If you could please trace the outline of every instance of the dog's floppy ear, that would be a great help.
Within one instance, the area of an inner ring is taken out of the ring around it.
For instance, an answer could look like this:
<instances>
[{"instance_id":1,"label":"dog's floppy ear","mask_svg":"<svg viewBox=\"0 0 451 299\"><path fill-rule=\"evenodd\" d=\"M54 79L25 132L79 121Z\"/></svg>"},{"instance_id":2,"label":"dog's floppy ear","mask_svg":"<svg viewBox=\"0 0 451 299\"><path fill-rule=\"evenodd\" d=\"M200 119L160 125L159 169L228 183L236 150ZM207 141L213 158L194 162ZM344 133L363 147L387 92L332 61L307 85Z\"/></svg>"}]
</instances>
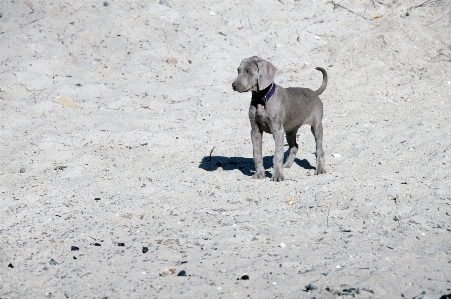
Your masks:
<instances>
[{"instance_id":1,"label":"dog's floppy ear","mask_svg":"<svg viewBox=\"0 0 451 299\"><path fill-rule=\"evenodd\" d=\"M258 79L258 86L259 90L262 90L268 87L273 81L277 70L271 63L267 61L262 59L262 60L257 61L258 70L259 74Z\"/></svg>"}]
</instances>

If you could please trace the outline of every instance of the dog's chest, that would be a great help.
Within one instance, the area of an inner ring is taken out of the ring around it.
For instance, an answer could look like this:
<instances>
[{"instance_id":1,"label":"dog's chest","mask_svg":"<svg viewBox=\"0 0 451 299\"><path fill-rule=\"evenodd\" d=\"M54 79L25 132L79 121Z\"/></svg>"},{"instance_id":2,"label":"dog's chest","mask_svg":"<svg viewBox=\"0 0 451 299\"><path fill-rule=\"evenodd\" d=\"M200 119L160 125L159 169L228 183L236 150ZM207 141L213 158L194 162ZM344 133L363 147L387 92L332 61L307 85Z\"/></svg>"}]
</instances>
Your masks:
<instances>
[{"instance_id":1,"label":"dog's chest","mask_svg":"<svg viewBox=\"0 0 451 299\"><path fill-rule=\"evenodd\" d=\"M266 117L266 113L265 106L264 106L260 104L258 104L257 107L256 116L261 119L262 119Z\"/></svg>"},{"instance_id":2,"label":"dog's chest","mask_svg":"<svg viewBox=\"0 0 451 299\"><path fill-rule=\"evenodd\" d=\"M271 133L270 124L270 119L267 111L264 105L258 104L254 112L255 121L258 126L259 127L264 131L268 133Z\"/></svg>"}]
</instances>

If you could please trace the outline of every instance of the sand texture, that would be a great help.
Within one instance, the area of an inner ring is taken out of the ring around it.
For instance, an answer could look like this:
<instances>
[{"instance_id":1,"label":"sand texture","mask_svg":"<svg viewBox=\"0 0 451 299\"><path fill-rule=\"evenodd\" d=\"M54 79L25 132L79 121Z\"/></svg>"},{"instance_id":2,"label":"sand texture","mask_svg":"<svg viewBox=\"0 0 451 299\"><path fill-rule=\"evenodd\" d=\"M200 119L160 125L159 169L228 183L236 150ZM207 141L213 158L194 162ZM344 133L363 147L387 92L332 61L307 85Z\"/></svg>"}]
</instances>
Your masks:
<instances>
[{"instance_id":1,"label":"sand texture","mask_svg":"<svg viewBox=\"0 0 451 299\"><path fill-rule=\"evenodd\" d=\"M243 0L203 1L167 0L170 7L157 1L100 1L0 0L0 298L451 298L451 272L451 2L418 0L250 1ZM233 92L231 85L242 58L257 55L277 66L276 85L318 88L322 77L315 67L326 68L330 80L322 98L324 105L324 144L327 174L315 176L315 142L308 125L299 129L297 158L281 183L270 182L275 142L270 134L263 134L263 154L267 177L262 180L251 180L254 169L248 112L251 94Z\"/></svg>"}]
</instances>

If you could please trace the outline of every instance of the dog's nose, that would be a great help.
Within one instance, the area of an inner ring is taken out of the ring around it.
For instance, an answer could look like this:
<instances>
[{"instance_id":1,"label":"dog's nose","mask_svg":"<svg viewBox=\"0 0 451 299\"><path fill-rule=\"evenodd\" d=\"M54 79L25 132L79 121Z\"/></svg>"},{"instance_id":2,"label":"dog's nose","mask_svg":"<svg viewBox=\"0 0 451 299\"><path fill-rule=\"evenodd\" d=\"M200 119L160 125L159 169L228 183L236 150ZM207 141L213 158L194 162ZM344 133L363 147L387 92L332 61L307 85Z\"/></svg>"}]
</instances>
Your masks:
<instances>
[{"instance_id":1,"label":"dog's nose","mask_svg":"<svg viewBox=\"0 0 451 299\"><path fill-rule=\"evenodd\" d=\"M236 82L233 82L232 85L233 90L236 91L237 87L237 86Z\"/></svg>"}]
</instances>

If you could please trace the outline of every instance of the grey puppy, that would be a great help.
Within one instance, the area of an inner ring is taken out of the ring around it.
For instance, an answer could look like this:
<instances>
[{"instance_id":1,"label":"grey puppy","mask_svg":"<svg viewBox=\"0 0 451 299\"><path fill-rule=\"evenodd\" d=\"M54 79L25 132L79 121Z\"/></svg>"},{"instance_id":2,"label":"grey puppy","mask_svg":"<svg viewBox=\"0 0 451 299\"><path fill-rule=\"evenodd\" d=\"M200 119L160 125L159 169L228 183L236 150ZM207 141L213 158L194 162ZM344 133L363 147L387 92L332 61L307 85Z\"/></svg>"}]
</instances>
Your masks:
<instances>
[{"instance_id":1,"label":"grey puppy","mask_svg":"<svg viewBox=\"0 0 451 299\"><path fill-rule=\"evenodd\" d=\"M263 179L265 175L262 156L262 132L272 133L275 141L275 152L273 160L274 173L271 180L278 182L284 180L283 167L288 168L293 164L298 148L296 140L296 134L299 127L305 124L309 124L316 141L316 169L315 174L321 174L326 173L323 146L323 128L322 124L323 110L323 104L318 96L325 90L327 83L327 73L322 67L315 68L323 73L323 82L319 89L315 91L307 88L284 88L274 84L273 80L277 70L271 63L257 56L253 56L243 60L238 68L238 75L232 84L233 91L244 92L252 91L252 98L249 110L249 115L251 126L251 136L253 147L253 155L256 171L252 178ZM289 154L283 165L284 150L284 132L289 146Z\"/></svg>"}]
</instances>

